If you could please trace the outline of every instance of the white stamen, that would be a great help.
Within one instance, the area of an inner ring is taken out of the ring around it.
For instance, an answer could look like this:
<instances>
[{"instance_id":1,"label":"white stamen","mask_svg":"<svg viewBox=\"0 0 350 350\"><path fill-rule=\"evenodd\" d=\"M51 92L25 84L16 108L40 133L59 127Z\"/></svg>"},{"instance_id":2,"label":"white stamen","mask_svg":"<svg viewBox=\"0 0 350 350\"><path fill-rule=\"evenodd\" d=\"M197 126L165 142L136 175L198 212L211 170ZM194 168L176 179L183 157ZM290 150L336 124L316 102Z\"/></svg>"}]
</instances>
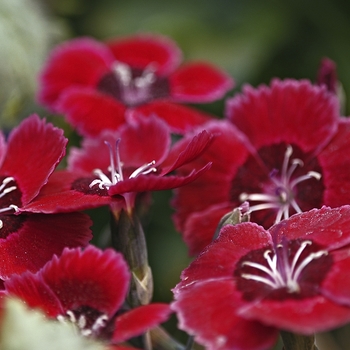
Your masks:
<instances>
[{"instance_id":1,"label":"white stamen","mask_svg":"<svg viewBox=\"0 0 350 350\"><path fill-rule=\"evenodd\" d=\"M132 80L132 75L130 67L126 64L119 62L115 62L112 67L112 69L118 78L124 86L129 86Z\"/></svg>"},{"instance_id":2,"label":"white stamen","mask_svg":"<svg viewBox=\"0 0 350 350\"><path fill-rule=\"evenodd\" d=\"M310 241L303 241L294 256L291 264L289 263L287 254L278 262L280 255L275 252L272 258L270 257L271 250L266 250L263 255L268 265L268 267L259 263L248 261L244 261L241 265L251 267L263 272L267 275L266 277L258 275L242 273L240 277L250 280L252 280L263 283L274 289L286 288L289 293L300 292L300 287L298 283L298 280L302 272L312 261L328 254L324 249L317 252L312 252L297 265L300 260L301 255L307 246L309 246L313 243ZM281 245L278 245L276 249L285 248Z\"/></svg>"},{"instance_id":3,"label":"white stamen","mask_svg":"<svg viewBox=\"0 0 350 350\"><path fill-rule=\"evenodd\" d=\"M156 172L157 170L156 168L152 167L155 163L154 159L153 161L142 166L135 170L129 177L130 178L134 178L141 174L145 175L148 174L152 172Z\"/></svg>"},{"instance_id":4,"label":"white stamen","mask_svg":"<svg viewBox=\"0 0 350 350\"><path fill-rule=\"evenodd\" d=\"M109 149L110 159L110 166L107 168L110 172L110 178L100 169L94 169L93 174L99 178L92 181L89 185L90 189L96 185L101 189L108 189L119 182L124 180L123 172L122 167L123 164L120 159L119 150L119 144L121 140L119 138L116 142L116 147L113 149L110 143L106 141L105 142ZM140 175L146 175L152 172L156 172L158 170L153 166L156 163L154 159L152 162L143 165L133 171L129 178L134 178Z\"/></svg>"},{"instance_id":5,"label":"white stamen","mask_svg":"<svg viewBox=\"0 0 350 350\"><path fill-rule=\"evenodd\" d=\"M315 171L310 171L306 174L291 180L291 178L298 166L302 167L304 164L302 160L297 158L290 160L291 156L293 152L293 148L289 145L287 145L281 169L280 177L276 175L276 171L273 171L270 178L276 187L274 189L275 193L255 193L249 194L244 192L239 196L240 201L253 201L264 202L250 207L250 213L256 211L268 209L277 209L275 223L279 222L283 219L288 219L290 215L289 213L291 207L298 213L303 212L294 198L294 189L299 183L311 179L321 180L321 174Z\"/></svg>"},{"instance_id":6,"label":"white stamen","mask_svg":"<svg viewBox=\"0 0 350 350\"><path fill-rule=\"evenodd\" d=\"M102 314L104 315L99 316L94 323L92 327L92 331L97 331L101 328L105 327L108 320L108 316L106 314Z\"/></svg>"},{"instance_id":7,"label":"white stamen","mask_svg":"<svg viewBox=\"0 0 350 350\"><path fill-rule=\"evenodd\" d=\"M121 99L125 102L130 105L134 105L148 100L150 95L150 89L152 85L156 80L156 74L155 76L156 69L155 64L150 64L145 68L140 76L133 78L132 69L127 65L123 63L119 62L115 62L112 69L117 79L121 84L120 89Z\"/></svg>"}]
</instances>

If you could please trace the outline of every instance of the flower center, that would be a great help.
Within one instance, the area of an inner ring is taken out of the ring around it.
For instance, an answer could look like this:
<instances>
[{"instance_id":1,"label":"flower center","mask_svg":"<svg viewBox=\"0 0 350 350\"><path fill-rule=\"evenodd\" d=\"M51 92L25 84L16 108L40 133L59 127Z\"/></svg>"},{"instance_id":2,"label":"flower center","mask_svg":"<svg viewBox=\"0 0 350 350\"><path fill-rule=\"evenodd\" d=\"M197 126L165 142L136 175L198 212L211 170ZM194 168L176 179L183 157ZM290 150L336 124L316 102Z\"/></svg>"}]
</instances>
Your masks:
<instances>
[{"instance_id":1,"label":"flower center","mask_svg":"<svg viewBox=\"0 0 350 350\"><path fill-rule=\"evenodd\" d=\"M298 158L291 159L293 148L289 145L287 145L281 169L280 171L273 169L269 176L271 184L265 188L266 193L248 193L244 192L240 194L239 198L241 202L250 201L260 202L259 203L250 207L250 212L253 212L268 209L277 209L275 223L279 222L283 219L289 218L291 209L292 210L297 213L303 212L296 200L296 186L302 182L312 179L321 180L321 174L315 171L308 171L307 173L297 177L293 176L298 167L303 167L304 165L303 161Z\"/></svg>"},{"instance_id":2,"label":"flower center","mask_svg":"<svg viewBox=\"0 0 350 350\"><path fill-rule=\"evenodd\" d=\"M108 189L119 182L124 180L123 169L123 165L120 159L119 150L119 144L121 140L119 138L116 142L114 147L107 141L104 143L109 147L110 162L110 166L107 168L110 173L109 177L100 169L96 169L93 171L94 175L98 177L98 179L93 180L88 187L92 188L97 185L101 189ZM144 175L148 174L152 172L156 172L158 170L154 167L155 163L155 159L149 163L144 164L132 172L128 177L129 179L134 178L140 175Z\"/></svg>"},{"instance_id":3,"label":"flower center","mask_svg":"<svg viewBox=\"0 0 350 350\"><path fill-rule=\"evenodd\" d=\"M112 67L111 72L105 75L98 84L97 89L102 92L107 93L128 106L134 106L142 104L156 98L165 97L169 95L169 85L167 79L156 76L156 69L155 64L149 64L144 70L132 68L127 64L120 62L115 62Z\"/></svg>"},{"instance_id":4,"label":"flower center","mask_svg":"<svg viewBox=\"0 0 350 350\"><path fill-rule=\"evenodd\" d=\"M312 295L318 287L330 267L332 260L328 252L309 240L300 241L300 240L286 241L270 249L261 249L250 253L245 256L238 262L235 274L238 278L238 287L246 292L248 296L255 298L266 294L270 294L274 291L283 291L290 295L306 297ZM254 283L254 285L247 285L247 283Z\"/></svg>"},{"instance_id":5,"label":"flower center","mask_svg":"<svg viewBox=\"0 0 350 350\"><path fill-rule=\"evenodd\" d=\"M101 336L104 330L106 329L109 318L107 315L100 312L88 306L82 306L75 310L68 310L65 315L58 315L57 320L63 323L70 322L74 324L82 335L88 337L92 336L96 338Z\"/></svg>"}]
</instances>

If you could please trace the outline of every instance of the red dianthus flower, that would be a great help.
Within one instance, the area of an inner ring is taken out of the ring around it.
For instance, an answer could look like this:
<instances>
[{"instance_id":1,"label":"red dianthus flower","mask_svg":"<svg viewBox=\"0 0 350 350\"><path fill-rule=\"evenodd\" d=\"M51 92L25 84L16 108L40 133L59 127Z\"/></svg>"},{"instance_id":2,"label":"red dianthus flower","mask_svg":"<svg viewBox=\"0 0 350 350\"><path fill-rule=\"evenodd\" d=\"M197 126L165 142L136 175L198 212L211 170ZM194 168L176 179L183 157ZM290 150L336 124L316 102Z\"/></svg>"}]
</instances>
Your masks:
<instances>
[{"instance_id":1,"label":"red dianthus flower","mask_svg":"<svg viewBox=\"0 0 350 350\"><path fill-rule=\"evenodd\" d=\"M79 38L59 45L52 53L40 76L39 102L56 112L64 113L68 122L84 135L94 136L107 129L115 130L124 123L126 117L132 117L135 111L146 115L155 114L166 121L175 132L182 132L207 120L208 116L203 112L181 105L181 103L201 103L210 102L220 98L233 86L233 81L228 75L212 65L202 62L189 63L180 67L181 52L174 42L167 38L154 35L137 35L101 43L91 38Z\"/></svg>"},{"instance_id":2,"label":"red dianthus flower","mask_svg":"<svg viewBox=\"0 0 350 350\"><path fill-rule=\"evenodd\" d=\"M143 333L167 319L170 313L169 305L161 303L157 303L141 306L131 310L123 309L123 303L129 288L130 276L126 263L121 254L111 249L102 251L92 245L83 250L79 249L65 249L60 257L55 256L40 270L36 273L25 272L21 275L14 276L5 283L5 295L20 297L30 308L41 308L49 317L56 318L60 321L74 323L82 335L108 340L111 343L119 343Z\"/></svg>"},{"instance_id":3,"label":"red dianthus flower","mask_svg":"<svg viewBox=\"0 0 350 350\"><path fill-rule=\"evenodd\" d=\"M182 281L174 289L175 301L172 305L179 318L180 328L195 336L197 341L212 350L253 350L270 348L276 341L279 329L299 334L307 335L328 330L346 324L350 319L350 278L348 273L350 266L350 205L332 209L325 207L296 215L273 226L267 231L261 226L251 222L224 226L217 239L206 248L188 268L184 270L181 277Z\"/></svg>"},{"instance_id":4,"label":"red dianthus flower","mask_svg":"<svg viewBox=\"0 0 350 350\"><path fill-rule=\"evenodd\" d=\"M47 211L51 215L31 214L23 213L23 208L31 203L45 184L65 153L65 148L67 141L62 131L51 124L39 119L37 115L32 115L23 121L19 126L12 130L7 140L0 132L0 265L0 278L5 279L14 273L20 273L27 270L36 271L44 265L55 254L60 254L65 247L85 246L92 237L90 229L91 221L87 215L81 213L57 214L53 206Z\"/></svg>"},{"instance_id":5,"label":"red dianthus flower","mask_svg":"<svg viewBox=\"0 0 350 350\"><path fill-rule=\"evenodd\" d=\"M182 232L192 254L200 252L211 240L221 217L247 200L250 204L251 220L268 228L273 224L294 214L327 205L333 207L350 203L350 159L348 151L350 147L350 124L348 119L339 117L339 105L335 95L328 92L325 87L313 86L307 81L284 80L274 80L270 87L264 86L254 89L250 86L244 87L244 92L227 101L227 120L208 123L201 128L216 135L214 142L203 155L179 170L179 174L184 175L192 168L209 161L213 162L212 168L194 183L178 189L174 203L176 210L175 219L178 229Z\"/></svg>"}]
</instances>

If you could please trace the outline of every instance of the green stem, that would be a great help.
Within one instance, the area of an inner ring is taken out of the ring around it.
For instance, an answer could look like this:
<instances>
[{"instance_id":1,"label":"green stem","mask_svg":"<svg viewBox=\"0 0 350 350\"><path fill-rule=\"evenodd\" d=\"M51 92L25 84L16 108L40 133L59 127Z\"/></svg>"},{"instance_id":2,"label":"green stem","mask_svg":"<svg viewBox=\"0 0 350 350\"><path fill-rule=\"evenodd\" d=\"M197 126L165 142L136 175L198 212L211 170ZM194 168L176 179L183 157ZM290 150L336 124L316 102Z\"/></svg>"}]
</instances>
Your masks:
<instances>
[{"instance_id":1,"label":"green stem","mask_svg":"<svg viewBox=\"0 0 350 350\"><path fill-rule=\"evenodd\" d=\"M296 334L284 331L281 331L281 335L282 339L284 345L283 350L318 350L317 346L315 344L315 339L314 335L307 336L301 335Z\"/></svg>"},{"instance_id":2,"label":"green stem","mask_svg":"<svg viewBox=\"0 0 350 350\"><path fill-rule=\"evenodd\" d=\"M111 220L112 244L115 249L122 253L129 266L132 276L132 277L128 301L131 307L135 307L141 305L148 304L152 298L153 290L153 282L152 273L148 263L146 240L142 226L135 212L129 213L124 210L121 210L116 218L112 213Z\"/></svg>"}]
</instances>

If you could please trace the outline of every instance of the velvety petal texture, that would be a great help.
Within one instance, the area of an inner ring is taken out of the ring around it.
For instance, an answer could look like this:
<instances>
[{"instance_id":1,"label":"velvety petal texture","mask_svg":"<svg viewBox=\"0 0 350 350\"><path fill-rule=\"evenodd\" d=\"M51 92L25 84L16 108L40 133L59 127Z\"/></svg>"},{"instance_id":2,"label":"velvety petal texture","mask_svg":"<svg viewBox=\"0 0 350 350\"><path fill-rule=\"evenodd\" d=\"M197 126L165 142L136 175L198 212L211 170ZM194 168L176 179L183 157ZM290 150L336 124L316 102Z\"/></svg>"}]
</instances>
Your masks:
<instances>
[{"instance_id":1,"label":"velvety petal texture","mask_svg":"<svg viewBox=\"0 0 350 350\"><path fill-rule=\"evenodd\" d=\"M4 280L9 278L13 274L19 274L26 271L30 271L34 272L40 269L45 263L51 259L54 254L60 255L65 247L72 247L86 246L92 238L90 227L92 223L90 219L86 214L80 213L69 213L65 214L56 214L46 215L34 214L30 215L22 214L18 216L11 215L3 219L3 227L0 235L8 235L0 238L0 278Z\"/></svg>"},{"instance_id":2,"label":"velvety petal texture","mask_svg":"<svg viewBox=\"0 0 350 350\"><path fill-rule=\"evenodd\" d=\"M147 116L155 114L167 122L173 131L181 133L208 120L211 116L191 108L179 105L175 102L203 103L221 99L234 84L233 80L228 74L210 64L203 62L191 63L181 67L182 53L175 43L170 39L160 35L145 34L113 39L103 43L90 38L73 39L57 46L51 54L40 75L38 101L53 111L64 114L68 122L83 136L96 136L104 130L117 130L135 110Z\"/></svg>"},{"instance_id":3,"label":"velvety petal texture","mask_svg":"<svg viewBox=\"0 0 350 350\"><path fill-rule=\"evenodd\" d=\"M182 234L192 254L197 254L210 242L211 232L215 233L219 212L203 229L203 236L200 229L194 232L200 216L208 214L212 208L227 208L228 212L247 201L250 205L251 219L267 228L292 215L325 205L335 207L350 203L350 179L349 134L349 123L347 119L340 117L337 97L323 86L312 85L309 81L287 79L282 81L274 79L269 86L262 85L257 88L245 85L243 92L228 100L226 107L226 120L207 123L200 127L216 134L215 140L206 152L194 161L176 170L183 176L189 173L192 167L197 167L204 162L212 162L211 171L207 173L196 182L177 189L173 204L176 210L174 220L177 228Z\"/></svg>"},{"instance_id":4,"label":"velvety petal texture","mask_svg":"<svg viewBox=\"0 0 350 350\"><path fill-rule=\"evenodd\" d=\"M38 99L40 103L53 109L63 91L68 88L79 86L94 86L104 72L109 70L110 65L114 62L114 58L110 51L101 43L91 38L78 38L64 43L56 47L51 53L39 77L40 87L38 94Z\"/></svg>"},{"instance_id":5,"label":"velvety petal texture","mask_svg":"<svg viewBox=\"0 0 350 350\"><path fill-rule=\"evenodd\" d=\"M59 309L63 310L63 315L69 310L73 311L82 306L90 307L108 315L110 318L119 308L123 302L129 286L130 276L127 265L121 254L117 253L111 249L107 249L102 251L92 246L88 246L85 250L75 249L65 249L60 257L56 256L50 261L39 271L35 274L25 273L24 277L19 276L6 282L6 289L8 294L19 296L32 307L39 306L45 310L51 310L50 299L53 298L37 299L34 300L33 296L29 291L34 284L46 285L50 295L53 293L60 304L60 308L56 308L58 312L53 317L59 316ZM36 298L41 298L41 294L48 294L46 293L39 293Z\"/></svg>"},{"instance_id":6,"label":"velvety petal texture","mask_svg":"<svg viewBox=\"0 0 350 350\"><path fill-rule=\"evenodd\" d=\"M65 154L65 148L68 140L63 135L63 131L35 115L32 115L24 120L20 125L12 130L7 141L7 151L0 169L0 175L14 177L21 192L21 200L22 204L26 204L33 199L48 180L49 177Z\"/></svg>"},{"instance_id":7,"label":"velvety petal texture","mask_svg":"<svg viewBox=\"0 0 350 350\"><path fill-rule=\"evenodd\" d=\"M223 226L217 239L207 246L203 252L183 271L180 282L174 289L175 302L171 305L178 315L180 328L195 336L196 340L210 349L266 349L273 345L277 335L277 329L281 329L294 333L306 335L329 330L349 322L350 318L349 278L346 270L349 266L350 205L337 208L326 207L295 215L272 226L269 230L250 222Z\"/></svg>"},{"instance_id":8,"label":"velvety petal texture","mask_svg":"<svg viewBox=\"0 0 350 350\"><path fill-rule=\"evenodd\" d=\"M35 200L20 210L30 212L49 212L53 209L57 212L65 212L93 208L103 205L132 209L138 193L175 188L189 183L195 180L209 169L211 164L207 162L193 168L191 172L185 176L173 175L175 169L192 161L206 151L214 136L206 131L202 131L187 140L181 147L171 146L171 136L169 126L162 120L154 116L144 118L135 116L129 123L123 126L117 132L107 131L103 132L98 138L85 138L82 143L82 148L72 147L68 159L68 169L54 173L51 179L38 195Z\"/></svg>"},{"instance_id":9,"label":"velvety petal texture","mask_svg":"<svg viewBox=\"0 0 350 350\"><path fill-rule=\"evenodd\" d=\"M255 89L248 85L243 88L243 92L228 100L226 106L226 117L234 124L248 137L250 141L257 149L267 144L284 142L291 144L296 144L305 152L314 151L328 143L336 130L339 116L339 103L336 97L328 92L325 88L313 85L307 80L298 81L290 79L282 81L276 79L272 81L270 87L263 85Z\"/></svg>"},{"instance_id":10,"label":"velvety petal texture","mask_svg":"<svg viewBox=\"0 0 350 350\"><path fill-rule=\"evenodd\" d=\"M72 322L83 335L102 339L112 344L125 341L132 337L139 335L167 320L171 312L169 305L160 303L143 306L128 311L124 310L123 304L129 288L130 274L126 262L121 254L109 248L103 251L93 246L89 246L85 249L65 249L60 257L54 256L42 269L35 273L27 272L15 276L5 282L5 294L17 297L24 301L30 308L40 308L49 316L65 322Z\"/></svg>"}]
</instances>

